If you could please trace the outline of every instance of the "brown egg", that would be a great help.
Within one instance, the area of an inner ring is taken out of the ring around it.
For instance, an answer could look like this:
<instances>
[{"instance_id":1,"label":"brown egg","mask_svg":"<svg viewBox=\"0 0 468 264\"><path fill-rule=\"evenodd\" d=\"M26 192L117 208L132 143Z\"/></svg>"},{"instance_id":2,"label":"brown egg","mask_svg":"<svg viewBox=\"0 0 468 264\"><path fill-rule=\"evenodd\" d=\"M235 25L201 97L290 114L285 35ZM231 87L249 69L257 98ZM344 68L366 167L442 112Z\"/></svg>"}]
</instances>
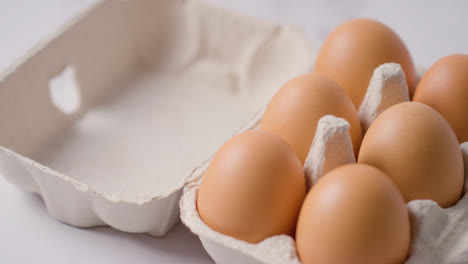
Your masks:
<instances>
[{"instance_id":1,"label":"brown egg","mask_svg":"<svg viewBox=\"0 0 468 264\"><path fill-rule=\"evenodd\" d=\"M350 124L350 132L354 151L357 156L362 138L362 132L358 115L356 110L351 101L337 84L325 76L314 73L299 76L289 81L281 87L279 91L275 94L266 109L261 124L261 129L267 130L279 136L292 146L299 158L302 164L304 164L314 138L319 119L325 115L332 115L346 119Z\"/></svg>"},{"instance_id":2,"label":"brown egg","mask_svg":"<svg viewBox=\"0 0 468 264\"><path fill-rule=\"evenodd\" d=\"M265 131L255 130L240 134L227 141L214 156L205 173L198 193L197 206L201 219L212 229L229 236L252 243L257 243L271 236L281 234L293 234L300 208L306 193L306 184L301 164L292 149L282 140L277 136Z\"/></svg>"},{"instance_id":3,"label":"brown egg","mask_svg":"<svg viewBox=\"0 0 468 264\"><path fill-rule=\"evenodd\" d=\"M460 54L446 56L433 64L423 76L416 89L413 99L415 101L424 103L432 107L444 116L448 120L455 132L460 143L468 141L468 55Z\"/></svg>"},{"instance_id":4,"label":"brown egg","mask_svg":"<svg viewBox=\"0 0 468 264\"><path fill-rule=\"evenodd\" d=\"M408 212L402 196L396 187L383 172L371 166L359 164L352 164L339 167L324 175L312 189L307 196L302 207L298 221L296 235L297 251L303 264L345 263L356 264L402 263L407 256L410 244L410 225Z\"/></svg>"},{"instance_id":5,"label":"brown egg","mask_svg":"<svg viewBox=\"0 0 468 264\"><path fill-rule=\"evenodd\" d=\"M327 38L321 48L318 55L315 66L314 71L325 75L337 82L351 98L356 108L359 108L367 90L372 75L375 69L382 64L392 62L400 64L405 72L410 98L416 85L417 77L411 57L405 45L395 32L385 25L379 22L368 19L353 19L337 27Z\"/></svg>"},{"instance_id":6,"label":"brown egg","mask_svg":"<svg viewBox=\"0 0 468 264\"><path fill-rule=\"evenodd\" d=\"M358 161L378 168L387 174L399 188L407 202L417 199L429 199L433 200L443 207L449 207L458 201L462 192L464 180L464 167L461 149L455 134L447 121L436 111L425 104L414 102L406 102L392 106L381 114L370 127L363 139Z\"/></svg>"}]
</instances>

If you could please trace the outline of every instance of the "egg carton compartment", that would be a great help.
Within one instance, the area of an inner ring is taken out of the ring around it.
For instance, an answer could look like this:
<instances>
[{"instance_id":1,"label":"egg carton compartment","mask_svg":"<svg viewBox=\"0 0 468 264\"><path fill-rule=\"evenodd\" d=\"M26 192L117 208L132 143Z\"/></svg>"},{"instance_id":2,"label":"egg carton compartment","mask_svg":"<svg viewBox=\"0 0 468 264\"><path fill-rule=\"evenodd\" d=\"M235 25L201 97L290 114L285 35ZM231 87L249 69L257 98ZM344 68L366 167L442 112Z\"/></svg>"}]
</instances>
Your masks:
<instances>
[{"instance_id":1,"label":"egg carton compartment","mask_svg":"<svg viewBox=\"0 0 468 264\"><path fill-rule=\"evenodd\" d=\"M268 101L279 85L295 75L309 71L312 65L312 49L302 32L294 28L252 18L196 0L157 1L147 0L120 1L104 0L96 3L49 39L28 53L23 59L0 76L0 173L15 185L26 191L38 193L44 201L48 212L60 221L79 227L107 225L123 231L147 233L156 236L163 236L179 219L179 199L193 169L216 151L226 139Z\"/></svg>"},{"instance_id":2,"label":"egg carton compartment","mask_svg":"<svg viewBox=\"0 0 468 264\"><path fill-rule=\"evenodd\" d=\"M435 202L428 200L418 200L410 201L407 205L411 218L411 246L409 256L405 263L466 263L468 256L468 223L467 219L468 205L468 141L461 145L465 167L465 183L463 196L453 207L443 209ZM213 230L204 223L198 213L196 204L197 194L204 172L211 160L207 160L191 174L191 182L184 188L184 192L180 202L181 212L181 219L190 230L199 236L206 250L216 263L287 263L294 264L301 263L296 252L294 239L287 235L272 236L256 244L250 243L227 236ZM316 133L309 153L304 166L304 170L309 188L327 172L339 166L356 162L349 133L349 125L346 120L329 115L323 117L319 120ZM358 111L364 133L379 114L397 103L409 101L408 90L404 73L400 65L393 63L387 63L376 68L370 81L366 95ZM238 132L240 133L251 129L258 129L262 116L262 111Z\"/></svg>"}]
</instances>

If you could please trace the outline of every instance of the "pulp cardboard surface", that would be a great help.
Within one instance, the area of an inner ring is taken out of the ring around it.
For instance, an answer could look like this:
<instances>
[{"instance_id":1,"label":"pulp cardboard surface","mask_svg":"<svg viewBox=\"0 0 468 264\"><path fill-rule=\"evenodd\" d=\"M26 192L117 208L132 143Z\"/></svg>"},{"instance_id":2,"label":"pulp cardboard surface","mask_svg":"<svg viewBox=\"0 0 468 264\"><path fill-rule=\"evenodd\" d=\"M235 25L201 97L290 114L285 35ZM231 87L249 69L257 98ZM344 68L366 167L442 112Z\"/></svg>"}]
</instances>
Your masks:
<instances>
[{"instance_id":1,"label":"pulp cardboard surface","mask_svg":"<svg viewBox=\"0 0 468 264\"><path fill-rule=\"evenodd\" d=\"M87 10L54 36L34 49L21 61L0 77L0 120L2 127L0 134L0 172L13 183L24 189L41 195L50 214L62 221L80 227L107 225L127 232L144 232L159 236L165 234L178 219L178 200L192 170L206 159L247 120L259 110L282 83L291 77L309 71L312 60L312 49L299 30L251 18L195 0L159 1L144 0L124 1L103 0Z\"/></svg>"}]
</instances>

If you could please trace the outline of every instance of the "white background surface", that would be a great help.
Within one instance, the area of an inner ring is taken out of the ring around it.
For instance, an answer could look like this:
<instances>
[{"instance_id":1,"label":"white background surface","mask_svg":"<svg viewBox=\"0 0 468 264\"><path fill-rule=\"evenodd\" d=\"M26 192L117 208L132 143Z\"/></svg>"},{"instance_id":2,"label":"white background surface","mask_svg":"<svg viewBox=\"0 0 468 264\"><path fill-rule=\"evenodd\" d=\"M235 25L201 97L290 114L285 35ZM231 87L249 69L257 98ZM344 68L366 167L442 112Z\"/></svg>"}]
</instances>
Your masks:
<instances>
[{"instance_id":1,"label":"white background surface","mask_svg":"<svg viewBox=\"0 0 468 264\"><path fill-rule=\"evenodd\" d=\"M79 229L60 223L48 215L39 197L18 190L0 177L0 263L176 263L211 263L210 259L203 249L197 237L193 235L180 223L165 237L159 239L144 235L129 234L103 227L88 229ZM304 28L314 45L318 48L331 30L345 20L360 16L376 18L393 28L406 43L416 64L428 67L440 57L454 53L468 53L468 1L346 1L252 0L211 0L226 6L257 16L280 22L299 25ZM45 37L49 36L75 13L91 4L95 0L0 0L0 72L4 70L18 59L32 46Z\"/></svg>"}]
</instances>

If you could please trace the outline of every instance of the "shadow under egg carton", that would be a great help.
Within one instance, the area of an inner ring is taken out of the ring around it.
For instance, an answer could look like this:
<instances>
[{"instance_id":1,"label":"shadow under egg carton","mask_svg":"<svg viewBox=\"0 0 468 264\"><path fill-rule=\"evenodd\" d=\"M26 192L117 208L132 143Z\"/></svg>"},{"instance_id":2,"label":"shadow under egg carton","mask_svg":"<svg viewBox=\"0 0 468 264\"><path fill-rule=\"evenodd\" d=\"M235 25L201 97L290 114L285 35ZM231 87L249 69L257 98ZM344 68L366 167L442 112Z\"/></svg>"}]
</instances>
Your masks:
<instances>
[{"instance_id":1,"label":"shadow under egg carton","mask_svg":"<svg viewBox=\"0 0 468 264\"><path fill-rule=\"evenodd\" d=\"M463 197L452 207L443 209L435 202L428 200L417 200L409 202L407 206L411 216L412 241L409 256L406 263L465 263L468 259L468 203L468 142L461 144L465 165L465 188ZM270 263L283 263L294 264L301 263L296 251L294 238L286 235L273 236L255 244L245 242L222 234L213 230L204 223L198 213L196 205L197 192L205 170L209 163L209 160L193 172L190 183L185 187L180 203L182 221L190 230L199 236L206 250L216 263L228 264L233 263L247 263L251 264ZM304 170L309 188L327 172L339 166L355 162L351 139L349 135L349 125L346 120L329 115L323 117L319 120L316 133L309 153L304 166ZM403 71L399 64L387 63L376 68L370 81L366 95L358 111L364 133L378 115L390 107L401 102L409 101L408 89ZM257 128L261 120L262 112L257 115L245 126L238 133Z\"/></svg>"}]
</instances>

